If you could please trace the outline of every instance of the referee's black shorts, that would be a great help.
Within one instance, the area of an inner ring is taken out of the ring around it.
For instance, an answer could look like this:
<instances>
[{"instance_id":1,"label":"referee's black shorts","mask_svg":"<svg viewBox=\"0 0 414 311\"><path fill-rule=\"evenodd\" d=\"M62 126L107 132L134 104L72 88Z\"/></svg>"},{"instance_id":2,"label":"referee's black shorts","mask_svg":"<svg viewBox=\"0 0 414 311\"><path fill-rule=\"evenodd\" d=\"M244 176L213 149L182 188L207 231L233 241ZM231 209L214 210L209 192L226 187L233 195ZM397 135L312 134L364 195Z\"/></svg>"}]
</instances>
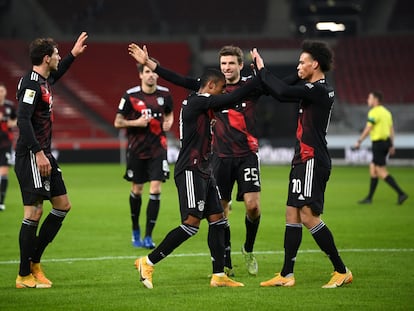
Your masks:
<instances>
[{"instance_id":1,"label":"referee's black shorts","mask_svg":"<svg viewBox=\"0 0 414 311\"><path fill-rule=\"evenodd\" d=\"M292 166L290 173L287 205L298 208L305 206L309 206L315 214L319 215L323 213L324 207L324 196L327 182L330 176L330 169L316 164L315 159L310 159L304 163Z\"/></svg>"},{"instance_id":2,"label":"referee's black shorts","mask_svg":"<svg viewBox=\"0 0 414 311\"><path fill-rule=\"evenodd\" d=\"M387 161L388 154L391 146L391 141L392 140L389 139L385 140L381 140L373 141L372 144L372 152L373 156L372 163L377 166L385 166Z\"/></svg>"},{"instance_id":3,"label":"referee's black shorts","mask_svg":"<svg viewBox=\"0 0 414 311\"><path fill-rule=\"evenodd\" d=\"M189 215L191 215L200 219L206 218L211 215L223 213L223 209L220 200L220 196L214 177L205 177L195 170L186 170L175 176L175 181L178 191L180 210L182 221L186 220Z\"/></svg>"},{"instance_id":4,"label":"referee's black shorts","mask_svg":"<svg viewBox=\"0 0 414 311\"><path fill-rule=\"evenodd\" d=\"M51 175L47 177L43 177L41 176L36 163L36 156L30 151L23 155L16 155L15 168L16 175L20 186L23 203L25 205L31 206L43 201L44 199L48 200L53 197L63 195L67 193L65 185L63 180L61 171L55 159L52 155L47 155L52 167Z\"/></svg>"}]
</instances>

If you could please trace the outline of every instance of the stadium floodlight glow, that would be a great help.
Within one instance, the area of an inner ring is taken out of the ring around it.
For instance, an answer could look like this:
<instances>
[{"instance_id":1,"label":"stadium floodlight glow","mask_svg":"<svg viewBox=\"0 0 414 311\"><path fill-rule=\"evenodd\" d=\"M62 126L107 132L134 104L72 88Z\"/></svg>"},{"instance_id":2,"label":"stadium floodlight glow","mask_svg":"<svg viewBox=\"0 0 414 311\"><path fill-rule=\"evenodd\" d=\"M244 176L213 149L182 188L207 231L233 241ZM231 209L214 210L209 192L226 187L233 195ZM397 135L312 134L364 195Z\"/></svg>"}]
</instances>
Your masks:
<instances>
[{"instance_id":1,"label":"stadium floodlight glow","mask_svg":"<svg viewBox=\"0 0 414 311\"><path fill-rule=\"evenodd\" d=\"M316 25L317 30L327 30L333 32L345 31L346 28L344 24L343 23L329 22L318 22Z\"/></svg>"}]
</instances>

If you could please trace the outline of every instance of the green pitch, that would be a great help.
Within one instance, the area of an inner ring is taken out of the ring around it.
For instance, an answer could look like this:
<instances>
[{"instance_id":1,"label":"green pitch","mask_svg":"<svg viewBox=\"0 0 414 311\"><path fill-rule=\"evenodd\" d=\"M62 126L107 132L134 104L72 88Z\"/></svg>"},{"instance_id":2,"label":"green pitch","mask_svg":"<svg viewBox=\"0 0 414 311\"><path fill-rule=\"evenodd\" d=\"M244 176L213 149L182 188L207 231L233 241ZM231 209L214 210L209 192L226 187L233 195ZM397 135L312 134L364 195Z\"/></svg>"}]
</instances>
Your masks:
<instances>
[{"instance_id":1,"label":"green pitch","mask_svg":"<svg viewBox=\"0 0 414 311\"><path fill-rule=\"evenodd\" d=\"M411 196L403 206L396 206L396 195L384 182L380 182L373 205L361 206L355 203L366 194L369 179L366 167L335 167L328 185L324 220L333 232L344 261L354 274L354 283L343 288L330 290L319 288L329 280L332 267L327 257L319 250L308 232L304 230L303 241L296 265L296 286L292 288L260 288L258 283L271 277L281 268L283 257L284 210L289 167L262 167L262 219L255 247L259 264L259 276L248 277L240 251L244 237L244 205L235 201L231 215L233 256L237 280L245 283L245 288L210 288L208 275L212 272L207 245L207 228L205 222L198 234L176 250L173 255L157 265L153 278L154 290L147 290L140 284L133 264L135 257L147 254L147 250L132 248L130 241L130 224L128 198L130 185L122 179L124 168L120 165L91 165L61 165L73 207L56 239L45 252L43 267L54 283L51 289L14 289L14 283L18 270L18 234L22 217L20 194L13 171L10 175L9 191L6 200L7 210L0 213L0 310L246 310L414 310L414 168L391 168L391 172ZM175 183L171 180L163 185L160 216L154 234L154 241L158 244L168 231L180 223ZM140 226L144 226L147 195L144 195ZM45 214L50 210L48 201L45 205Z\"/></svg>"}]
</instances>

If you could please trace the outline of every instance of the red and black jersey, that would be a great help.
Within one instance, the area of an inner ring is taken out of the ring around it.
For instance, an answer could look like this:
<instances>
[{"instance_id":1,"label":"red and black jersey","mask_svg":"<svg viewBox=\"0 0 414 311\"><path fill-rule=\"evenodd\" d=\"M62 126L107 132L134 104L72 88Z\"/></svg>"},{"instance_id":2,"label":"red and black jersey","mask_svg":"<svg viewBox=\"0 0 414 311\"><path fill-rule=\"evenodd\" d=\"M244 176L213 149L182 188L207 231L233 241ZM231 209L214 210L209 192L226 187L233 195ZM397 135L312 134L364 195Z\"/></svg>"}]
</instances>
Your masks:
<instances>
[{"instance_id":1,"label":"red and black jersey","mask_svg":"<svg viewBox=\"0 0 414 311\"><path fill-rule=\"evenodd\" d=\"M173 101L168 88L161 86L157 86L156 91L151 94L144 93L139 85L128 90L121 99L118 109L118 113L122 115L128 120L133 120L145 115L151 116L152 118L147 127L127 127L128 151L134 154L141 159L155 158L159 156L167 150L167 140L166 135L163 129L164 116L173 112Z\"/></svg>"},{"instance_id":2,"label":"red and black jersey","mask_svg":"<svg viewBox=\"0 0 414 311\"><path fill-rule=\"evenodd\" d=\"M5 100L3 104L4 105L0 105L0 148L4 148L9 147L12 145L13 137L13 133L11 128L9 128L8 123L9 120L15 120L17 116L16 114L16 110L12 101L8 100Z\"/></svg>"},{"instance_id":3,"label":"red and black jersey","mask_svg":"<svg viewBox=\"0 0 414 311\"><path fill-rule=\"evenodd\" d=\"M235 103L231 109L226 109L214 112L216 121L213 129L214 133L213 142L213 151L220 157L243 157L258 152L258 140L255 131L255 124L256 120L255 111L257 99L261 96L261 92L255 92L242 101ZM230 93L244 85L247 82L253 78L250 76L248 77L242 77L237 84L226 84L226 92Z\"/></svg>"},{"instance_id":4,"label":"red and black jersey","mask_svg":"<svg viewBox=\"0 0 414 311\"><path fill-rule=\"evenodd\" d=\"M67 71L74 60L74 56L70 54L59 63L58 70L51 73L48 80L33 70L21 78L18 86L17 95L18 102L17 123L19 130L19 135L16 146L16 154L24 154L31 150L34 154L43 149L46 155L51 153L51 143L53 115L52 111L53 101L51 86Z\"/></svg>"},{"instance_id":5,"label":"red and black jersey","mask_svg":"<svg viewBox=\"0 0 414 311\"><path fill-rule=\"evenodd\" d=\"M324 78L313 83L306 83L302 85L290 86L270 73L267 69L261 69L260 76L262 81L268 89L269 93L274 96L285 96L300 99L297 125L295 153L292 163L293 165L306 162L308 160L314 158L318 164L331 169L331 159L328 151L326 137L334 101L334 89L328 85Z\"/></svg>"},{"instance_id":6,"label":"red and black jersey","mask_svg":"<svg viewBox=\"0 0 414 311\"><path fill-rule=\"evenodd\" d=\"M255 111L257 99L262 95L262 90L257 86L256 90L243 100L238 102L234 102L230 109L215 111L214 114L216 121L213 130L213 151L220 157L242 157L253 153L257 153L258 149L258 140L255 131L255 121L256 123ZM180 76L162 67L158 66L155 70L161 77L173 83L195 91L197 91L200 85L199 80L193 78ZM225 92L230 93L246 84L253 77L242 77L237 84L228 84Z\"/></svg>"},{"instance_id":7,"label":"red and black jersey","mask_svg":"<svg viewBox=\"0 0 414 311\"><path fill-rule=\"evenodd\" d=\"M216 110L231 107L238 101L245 97L259 85L258 79L254 79L252 82L248 83L243 87L229 94L218 95L202 94L193 94L188 99L183 102L180 114L180 134L181 148L175 168L175 176L185 170L197 170L205 176L210 177L212 173L212 169L210 164L211 148L211 110Z\"/></svg>"}]
</instances>

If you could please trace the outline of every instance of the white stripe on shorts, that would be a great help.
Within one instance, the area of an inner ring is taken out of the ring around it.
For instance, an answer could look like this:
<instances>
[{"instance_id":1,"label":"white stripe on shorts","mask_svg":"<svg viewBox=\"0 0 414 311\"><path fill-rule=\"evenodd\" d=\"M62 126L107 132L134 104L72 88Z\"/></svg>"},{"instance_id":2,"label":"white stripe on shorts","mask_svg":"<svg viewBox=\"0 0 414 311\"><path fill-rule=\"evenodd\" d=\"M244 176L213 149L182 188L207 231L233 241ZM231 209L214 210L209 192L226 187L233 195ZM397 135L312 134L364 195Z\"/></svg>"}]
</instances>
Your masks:
<instances>
[{"instance_id":1,"label":"white stripe on shorts","mask_svg":"<svg viewBox=\"0 0 414 311\"><path fill-rule=\"evenodd\" d=\"M188 208L195 208L196 206L195 192L194 188L193 173L192 171L185 171L186 183L187 196L188 204Z\"/></svg>"},{"instance_id":2,"label":"white stripe on shorts","mask_svg":"<svg viewBox=\"0 0 414 311\"><path fill-rule=\"evenodd\" d=\"M311 197L312 195L313 174L314 170L314 159L311 159L306 162L305 182L304 189L304 196L307 197Z\"/></svg>"},{"instance_id":3,"label":"white stripe on shorts","mask_svg":"<svg viewBox=\"0 0 414 311\"><path fill-rule=\"evenodd\" d=\"M31 150L30 153L30 158L31 164L32 176L34 184L34 187L37 189L42 188L42 182L40 172L37 166L35 155Z\"/></svg>"}]
</instances>

